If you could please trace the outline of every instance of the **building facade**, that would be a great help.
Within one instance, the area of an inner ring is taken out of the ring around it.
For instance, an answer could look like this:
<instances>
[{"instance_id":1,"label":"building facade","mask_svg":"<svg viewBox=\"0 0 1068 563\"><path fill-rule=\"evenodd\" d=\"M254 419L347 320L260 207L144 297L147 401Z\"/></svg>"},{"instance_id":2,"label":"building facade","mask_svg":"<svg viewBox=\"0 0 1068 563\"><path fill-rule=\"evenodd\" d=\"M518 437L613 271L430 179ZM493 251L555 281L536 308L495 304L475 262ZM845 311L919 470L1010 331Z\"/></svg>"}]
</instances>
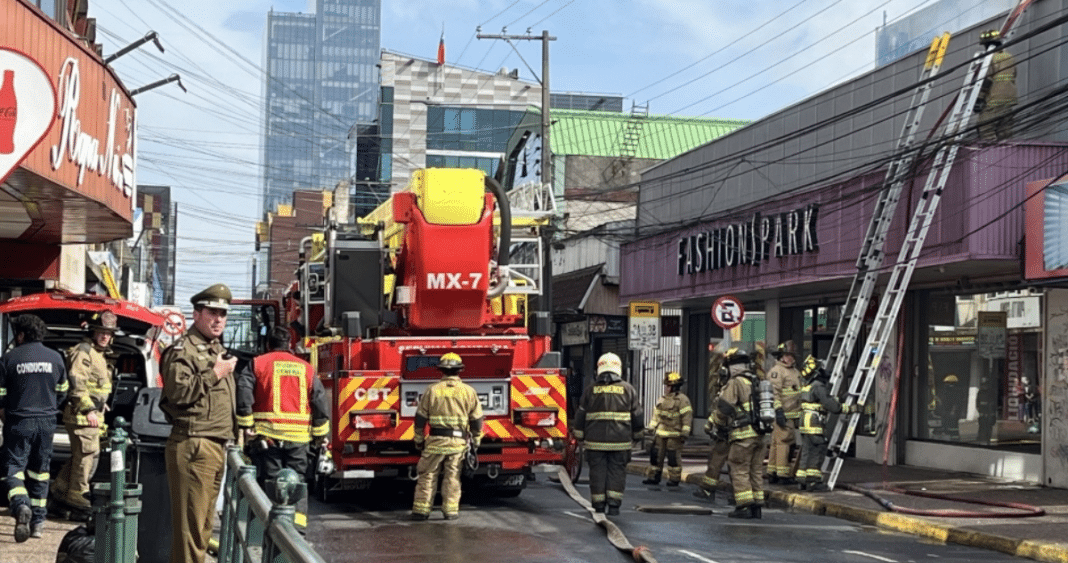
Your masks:
<instances>
[{"instance_id":1,"label":"building facade","mask_svg":"<svg viewBox=\"0 0 1068 563\"><path fill-rule=\"evenodd\" d=\"M279 204L288 204L295 190L331 189L340 181L351 179L357 173L350 159L350 136L355 127L368 127L376 117L379 88L378 60L380 44L381 0L316 0L314 14L271 12L267 16L264 94L265 101L263 155L263 212L271 212Z\"/></svg>"},{"instance_id":2,"label":"building facade","mask_svg":"<svg viewBox=\"0 0 1068 563\"><path fill-rule=\"evenodd\" d=\"M969 129L950 173L891 338L881 353L873 388L858 430L856 456L881 461L988 474L1062 487L1068 486L1068 467L1057 453L1066 446L1064 422L1042 413L1056 409L1068 395L1063 378L1064 318L1068 302L1064 275L1033 276L1025 271L1025 248L1039 231L1026 216L1023 208L1068 168L1067 115L1041 104L1042 92L1064 78L1065 47L1044 48L1062 40L1060 31L1038 31L1068 6L1057 0L1033 4L1017 34L1021 41L1007 49L1015 58L1018 99L1008 138L987 141ZM926 47L644 172L637 214L638 240L624 245L621 266L621 300L653 300L682 309L683 369L688 377L706 381L710 346L726 337L709 313L717 298L731 294L748 310L765 314L768 346L791 340L803 354L825 358L841 318L863 240L925 58ZM993 18L955 34L919 131L925 137L963 83L964 71L982 30L1000 27L1002 18ZM884 272L888 274L929 173L931 149L925 153L908 181L887 240ZM711 408L708 397L695 397L695 411L706 416ZM875 306L865 314L859 342L864 343ZM737 162L755 163L743 170Z\"/></svg>"}]
</instances>

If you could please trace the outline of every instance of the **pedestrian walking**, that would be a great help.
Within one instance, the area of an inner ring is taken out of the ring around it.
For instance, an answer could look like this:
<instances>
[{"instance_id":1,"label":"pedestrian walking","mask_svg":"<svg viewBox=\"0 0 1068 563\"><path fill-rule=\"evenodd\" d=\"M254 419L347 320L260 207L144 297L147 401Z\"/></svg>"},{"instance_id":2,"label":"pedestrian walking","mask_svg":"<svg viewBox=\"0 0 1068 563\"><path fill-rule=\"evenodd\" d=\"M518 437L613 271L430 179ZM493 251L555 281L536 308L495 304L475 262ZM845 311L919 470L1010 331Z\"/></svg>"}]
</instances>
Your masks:
<instances>
[{"instance_id":1,"label":"pedestrian walking","mask_svg":"<svg viewBox=\"0 0 1068 563\"><path fill-rule=\"evenodd\" d=\"M286 327L275 327L269 334L267 340L269 352L256 357L237 377L237 420L246 437L246 451L257 471L257 480L264 489L268 481L274 481L282 469L290 468L305 480L308 467L309 445L313 439L325 441L329 428L329 403L324 387L310 364L289 352L290 332ZM295 521L299 530L307 527L307 497L297 502Z\"/></svg>"},{"instance_id":2,"label":"pedestrian walking","mask_svg":"<svg viewBox=\"0 0 1068 563\"><path fill-rule=\"evenodd\" d=\"M101 436L106 433L107 427L104 423L104 415L107 410L107 402L112 390L112 369L106 357L118 328L117 317L113 312L105 311L96 317L87 327L88 335L78 344L68 350L66 360L70 384L70 392L64 405L62 419L70 440L71 456L61 470L52 487L52 495L55 500L87 515L92 505L86 495L90 491L90 480L97 467L100 453Z\"/></svg>"},{"instance_id":3,"label":"pedestrian walking","mask_svg":"<svg viewBox=\"0 0 1068 563\"><path fill-rule=\"evenodd\" d=\"M801 412L800 403L801 385L799 371L796 367L796 358L790 343L783 343L778 346L773 354L776 359L775 365L768 372L768 379L772 384L775 397L782 406L783 417L773 426L767 468L770 483L795 484L794 471L790 454L796 442L796 433Z\"/></svg>"},{"instance_id":4,"label":"pedestrian walking","mask_svg":"<svg viewBox=\"0 0 1068 563\"><path fill-rule=\"evenodd\" d=\"M193 326L164 353L160 368L165 382L160 405L172 427L165 451L166 467L171 499L172 531L172 562L200 563L204 561L213 526L214 507L224 474L227 446L236 439L234 357L227 354L220 339L225 329L232 293L225 284L214 284L190 298L194 307Z\"/></svg>"},{"instance_id":5,"label":"pedestrian walking","mask_svg":"<svg viewBox=\"0 0 1068 563\"><path fill-rule=\"evenodd\" d=\"M667 372L663 381L668 390L658 401L648 428L654 436L651 452L651 465L647 469L644 484L658 485L667 463L667 486L679 486L682 472L681 463L681 450L691 431L693 419L693 411L689 398L680 390L685 381L678 372Z\"/></svg>"},{"instance_id":6,"label":"pedestrian walking","mask_svg":"<svg viewBox=\"0 0 1068 563\"><path fill-rule=\"evenodd\" d=\"M630 460L633 441L641 439L644 425L643 411L636 391L630 384L622 380L622 367L620 359L616 354L610 352L602 355L597 362L597 373L595 383L584 391L573 429L575 437L583 442L589 467L589 481L592 505L595 511L615 515L619 514L626 482L626 465Z\"/></svg>"},{"instance_id":7,"label":"pedestrian walking","mask_svg":"<svg viewBox=\"0 0 1068 563\"><path fill-rule=\"evenodd\" d=\"M15 318L12 323L16 346L0 359L0 416L3 420L3 442L0 448L0 467L3 471L10 513L15 517L14 540L19 543L42 536L47 513L47 502L50 478L50 465L57 415L69 388L68 376L62 355L41 343L47 332L46 324L36 315L24 314Z\"/></svg>"},{"instance_id":8,"label":"pedestrian walking","mask_svg":"<svg viewBox=\"0 0 1068 563\"><path fill-rule=\"evenodd\" d=\"M724 362L729 372L730 378L721 393L716 407L728 422L730 447L728 459L736 507L728 516L732 518L754 519L761 518L764 500L763 483L763 467L765 447L754 390L758 386L759 378L750 368L750 359L747 353L737 348L732 348L725 353Z\"/></svg>"},{"instance_id":9,"label":"pedestrian walking","mask_svg":"<svg viewBox=\"0 0 1068 563\"><path fill-rule=\"evenodd\" d=\"M459 504L461 496L460 475L466 452L476 453L482 438L483 413L481 404L473 387L461 381L460 375L464 367L461 357L455 353L446 353L439 359L437 367L442 374L442 379L429 387L420 398L415 419L415 447L422 452L417 467L418 476L411 515L412 520L427 520L430 514L440 474L443 516L447 521L459 518ZM429 423L429 437L425 429Z\"/></svg>"},{"instance_id":10,"label":"pedestrian walking","mask_svg":"<svg viewBox=\"0 0 1068 563\"><path fill-rule=\"evenodd\" d=\"M825 430L828 414L846 414L857 411L855 405L844 408L835 397L831 395L828 386L829 376L821 362L809 355L802 368L801 375L805 382L801 395L802 415L800 421L800 431L802 438L801 460L796 476L800 490L819 491L829 490L827 484L823 482L821 467L827 452L828 445Z\"/></svg>"}]
</instances>

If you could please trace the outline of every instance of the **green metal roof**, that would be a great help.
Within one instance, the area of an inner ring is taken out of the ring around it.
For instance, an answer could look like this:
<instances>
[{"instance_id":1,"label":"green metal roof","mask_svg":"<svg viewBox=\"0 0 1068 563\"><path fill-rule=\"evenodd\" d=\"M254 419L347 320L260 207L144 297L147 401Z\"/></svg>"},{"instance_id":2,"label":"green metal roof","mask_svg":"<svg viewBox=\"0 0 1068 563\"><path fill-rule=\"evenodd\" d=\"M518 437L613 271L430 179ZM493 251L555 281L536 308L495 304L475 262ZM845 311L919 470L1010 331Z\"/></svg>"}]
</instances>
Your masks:
<instances>
[{"instance_id":1,"label":"green metal roof","mask_svg":"<svg viewBox=\"0 0 1068 563\"><path fill-rule=\"evenodd\" d=\"M743 120L665 116L656 115L636 116L627 113L575 110L561 110L553 109L551 113L552 124L551 133L552 150L554 154L565 155L620 157L624 146L624 136L628 122L634 121L637 134L637 143L632 152L633 158L654 159L669 159L751 123ZM531 113L541 113L533 109Z\"/></svg>"}]
</instances>

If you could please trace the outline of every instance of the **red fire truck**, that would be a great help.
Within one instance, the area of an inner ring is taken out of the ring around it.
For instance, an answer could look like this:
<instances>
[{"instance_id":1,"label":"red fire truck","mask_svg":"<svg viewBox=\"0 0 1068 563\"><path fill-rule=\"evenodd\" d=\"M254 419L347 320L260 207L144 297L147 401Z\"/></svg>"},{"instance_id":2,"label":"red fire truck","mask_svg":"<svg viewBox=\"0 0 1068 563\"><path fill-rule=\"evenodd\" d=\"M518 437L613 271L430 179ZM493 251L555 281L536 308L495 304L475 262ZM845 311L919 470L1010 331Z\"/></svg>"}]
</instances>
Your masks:
<instances>
[{"instance_id":1,"label":"red fire truck","mask_svg":"<svg viewBox=\"0 0 1068 563\"><path fill-rule=\"evenodd\" d=\"M527 195L524 203L541 203L513 208L497 182L477 169L428 169L416 171L407 189L394 194L373 212L351 224L330 223L321 239L311 240L287 307L296 326L303 327L316 368L332 398L330 445L320 461L315 493L325 500L331 491L364 488L381 479L415 479L419 453L413 445L415 411L422 392L441 377L435 364L445 352L458 352L466 366L460 377L477 390L485 415L484 436L477 454L477 469L469 470L465 477L502 495L519 495L538 464L562 464L567 433L565 379L558 352L551 351L548 314L527 310L528 297L541 292L541 229L551 217L551 198Z\"/></svg>"}]
</instances>

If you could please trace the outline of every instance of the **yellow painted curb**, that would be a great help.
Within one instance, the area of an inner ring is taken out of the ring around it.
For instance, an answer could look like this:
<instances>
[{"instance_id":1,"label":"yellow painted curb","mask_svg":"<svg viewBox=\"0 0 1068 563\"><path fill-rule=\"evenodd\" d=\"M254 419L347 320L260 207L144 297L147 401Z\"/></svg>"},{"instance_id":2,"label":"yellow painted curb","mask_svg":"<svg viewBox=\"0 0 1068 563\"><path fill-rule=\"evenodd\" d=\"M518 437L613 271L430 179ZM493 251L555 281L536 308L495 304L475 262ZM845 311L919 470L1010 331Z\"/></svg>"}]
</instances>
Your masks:
<instances>
[{"instance_id":1,"label":"yellow painted curb","mask_svg":"<svg viewBox=\"0 0 1068 563\"><path fill-rule=\"evenodd\" d=\"M1020 557L1025 557L1049 563L1068 563L1068 549L1062 544L1055 544L1030 540L1023 540L1018 547L1014 555Z\"/></svg>"}]
</instances>

